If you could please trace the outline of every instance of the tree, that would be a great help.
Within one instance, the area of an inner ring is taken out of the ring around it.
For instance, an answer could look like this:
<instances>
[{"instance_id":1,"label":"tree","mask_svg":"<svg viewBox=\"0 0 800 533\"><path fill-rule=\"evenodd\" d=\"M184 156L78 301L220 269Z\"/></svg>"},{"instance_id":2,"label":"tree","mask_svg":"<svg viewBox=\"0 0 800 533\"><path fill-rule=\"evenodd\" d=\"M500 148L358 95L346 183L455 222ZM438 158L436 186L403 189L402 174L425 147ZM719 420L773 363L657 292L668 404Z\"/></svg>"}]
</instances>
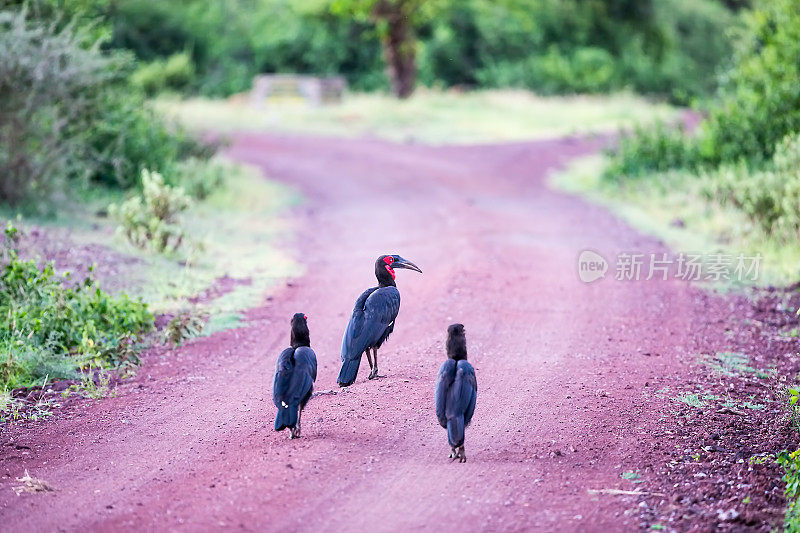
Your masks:
<instances>
[{"instance_id":1,"label":"tree","mask_svg":"<svg viewBox=\"0 0 800 533\"><path fill-rule=\"evenodd\" d=\"M417 40L416 29L422 24L431 19L439 1L411 0L333 0L330 10L342 16L351 16L369 19L376 25L383 45L385 61L393 92L397 97L403 99L409 97L414 91L417 76L416 53Z\"/></svg>"}]
</instances>

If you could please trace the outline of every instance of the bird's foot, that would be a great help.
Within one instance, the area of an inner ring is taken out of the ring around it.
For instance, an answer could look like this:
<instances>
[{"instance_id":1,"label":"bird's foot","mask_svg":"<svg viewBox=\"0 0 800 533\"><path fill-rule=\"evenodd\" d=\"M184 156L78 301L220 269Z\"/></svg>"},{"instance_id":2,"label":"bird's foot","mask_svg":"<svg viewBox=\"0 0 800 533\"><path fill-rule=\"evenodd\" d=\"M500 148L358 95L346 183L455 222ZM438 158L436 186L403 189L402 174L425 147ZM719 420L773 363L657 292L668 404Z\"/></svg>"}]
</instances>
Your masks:
<instances>
[{"instance_id":1,"label":"bird's foot","mask_svg":"<svg viewBox=\"0 0 800 533\"><path fill-rule=\"evenodd\" d=\"M455 447L451 447L451 452L449 456L449 458L451 459L451 463L457 456L457 452Z\"/></svg>"},{"instance_id":2,"label":"bird's foot","mask_svg":"<svg viewBox=\"0 0 800 533\"><path fill-rule=\"evenodd\" d=\"M371 380L377 377L378 377L378 373L377 368L373 368L370 373L368 377L369 380Z\"/></svg>"},{"instance_id":3,"label":"bird's foot","mask_svg":"<svg viewBox=\"0 0 800 533\"><path fill-rule=\"evenodd\" d=\"M289 439L295 439L300 437L300 433L299 428L290 428Z\"/></svg>"},{"instance_id":4,"label":"bird's foot","mask_svg":"<svg viewBox=\"0 0 800 533\"><path fill-rule=\"evenodd\" d=\"M468 460L467 459L464 446L460 446L458 450L457 456L459 460L460 463L464 463Z\"/></svg>"}]
</instances>

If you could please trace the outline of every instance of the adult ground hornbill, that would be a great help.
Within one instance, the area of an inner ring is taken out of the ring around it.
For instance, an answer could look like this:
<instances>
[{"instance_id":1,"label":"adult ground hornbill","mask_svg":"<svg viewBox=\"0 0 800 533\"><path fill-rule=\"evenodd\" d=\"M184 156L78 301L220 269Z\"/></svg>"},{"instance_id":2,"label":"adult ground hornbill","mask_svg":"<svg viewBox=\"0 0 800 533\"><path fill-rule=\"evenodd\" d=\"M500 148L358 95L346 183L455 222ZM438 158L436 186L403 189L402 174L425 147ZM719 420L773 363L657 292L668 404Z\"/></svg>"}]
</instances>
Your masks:
<instances>
[{"instance_id":1,"label":"adult ground hornbill","mask_svg":"<svg viewBox=\"0 0 800 533\"><path fill-rule=\"evenodd\" d=\"M273 386L273 396L274 404L278 409L275 421L275 430L280 431L286 428L290 428L290 438L298 438L301 434L301 417L303 409L311 397L317 373L317 363L315 353L310 347L309 330L307 324L307 317L302 313L296 313L291 320L291 346L282 351L277 360Z\"/></svg>"},{"instance_id":2,"label":"adult ground hornbill","mask_svg":"<svg viewBox=\"0 0 800 533\"><path fill-rule=\"evenodd\" d=\"M400 305L400 295L395 284L395 269L400 268L414 270L421 273L421 269L411 262L404 259L398 255L382 255L375 262L375 275L380 285L368 289L362 293L356 301L352 315L343 337L341 354L342 366L337 381L341 387L351 385L356 379L362 355L365 351L371 368L369 379L375 378L378 374L378 365L377 350L393 331L395 320L398 314Z\"/></svg>"},{"instance_id":3,"label":"adult ground hornbill","mask_svg":"<svg viewBox=\"0 0 800 533\"><path fill-rule=\"evenodd\" d=\"M451 448L450 461L457 459L461 462L466 462L466 457L464 445L465 435L465 427L469 425L475 410L477 395L477 383L474 369L467 360L466 342L463 324L454 324L448 327L448 336L446 346L447 359L442 365L439 371L435 387L435 404L437 417L441 426L447 429L448 441Z\"/></svg>"}]
</instances>

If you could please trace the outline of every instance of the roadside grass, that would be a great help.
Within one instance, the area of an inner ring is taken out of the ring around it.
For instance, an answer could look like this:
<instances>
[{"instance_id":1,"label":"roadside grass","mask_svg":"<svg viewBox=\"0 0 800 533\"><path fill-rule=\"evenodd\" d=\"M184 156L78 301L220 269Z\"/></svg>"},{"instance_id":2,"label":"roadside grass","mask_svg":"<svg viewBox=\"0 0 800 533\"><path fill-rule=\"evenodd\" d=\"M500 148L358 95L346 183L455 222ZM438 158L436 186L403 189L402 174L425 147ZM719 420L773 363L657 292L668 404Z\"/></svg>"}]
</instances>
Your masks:
<instances>
[{"instance_id":1,"label":"roadside grass","mask_svg":"<svg viewBox=\"0 0 800 533\"><path fill-rule=\"evenodd\" d=\"M714 254L744 255L750 257L761 255L757 281L737 280L703 284L721 291L738 290L753 286L786 285L796 280L800 271L800 243L790 242L765 234L739 211L731 207L721 207L703 195L701 178L684 172L670 172L658 175L658 179L643 179L612 183L601 179L608 160L604 155L593 155L575 160L563 171L552 176L550 182L555 188L578 195L604 206L636 229L662 240L675 252Z\"/></svg>"},{"instance_id":2,"label":"roadside grass","mask_svg":"<svg viewBox=\"0 0 800 533\"><path fill-rule=\"evenodd\" d=\"M677 111L668 105L654 102L633 94L621 93L608 96L585 96L541 97L524 90L485 90L468 92L420 90L409 100L400 101L388 95L376 93L347 94L341 104L313 107L298 99L269 100L261 109L253 108L246 94L226 100L161 98L153 102L157 111L194 130L223 132L240 131L263 131L331 136L379 138L397 142L417 142L429 144L453 144L513 141L556 137L571 134L598 132L674 118Z\"/></svg>"},{"instance_id":3,"label":"roadside grass","mask_svg":"<svg viewBox=\"0 0 800 533\"><path fill-rule=\"evenodd\" d=\"M744 409L763 411L767 406L763 403L763 398L755 394L744 397L732 397L730 393L726 391L724 395L715 394L704 391L702 387L693 391L673 391L667 386L655 392L653 396L661 400L682 403L694 408L701 409L711 406L738 411ZM718 352L713 354L700 354L697 358L698 362L709 369L713 374L731 377L736 376L747 377L751 376L760 379L768 379L778 377L776 368L760 369L752 366L749 356L739 352Z\"/></svg>"},{"instance_id":4,"label":"roadside grass","mask_svg":"<svg viewBox=\"0 0 800 533\"><path fill-rule=\"evenodd\" d=\"M288 188L275 182L264 179L256 168L232 164L225 184L185 213L182 224L186 232L189 249L179 254L160 256L142 253L115 238L112 244L116 249L139 255L149 267L134 291L148 301L155 312L169 312L184 307L187 299L208 291L209 298L200 298L197 307L207 313L216 324L233 323L228 319L220 318L258 305L276 280L297 274L298 266L281 246L281 240L288 241L292 228L288 221L278 216L280 211L299 202L301 198ZM213 294L215 279L230 277L235 284L231 291L218 295Z\"/></svg>"},{"instance_id":5,"label":"roadside grass","mask_svg":"<svg viewBox=\"0 0 800 533\"><path fill-rule=\"evenodd\" d=\"M122 199L122 194L112 191L96 192L80 205L66 205L55 214L24 217L5 211L0 214L12 219L23 235L30 229L36 234L69 235L69 242L57 244L58 252L71 253L75 247L97 255L100 265L90 270L98 286L106 290L91 297L107 307L107 314L88 324L82 338L54 344L47 336L40 344L33 344L26 325L16 323L10 330L12 351L0 358L0 423L39 419L47 417L53 393L45 388L52 379L71 379L74 383L67 392L89 398L106 397L110 392L111 369L122 377L133 375L139 362L137 353L144 345L136 337L138 330L109 338L100 325L109 321L117 330L140 315L125 311L126 302L147 302L140 312L152 328L153 315L186 316L191 327L176 328L180 334L173 341L176 345L190 337L242 326L244 322L243 311L258 305L278 280L297 275L299 267L283 247L290 239L293 229L290 222L279 214L283 209L302 200L292 189L263 178L258 169L222 162L226 175L224 182L203 200L196 202L182 215L181 226L185 233L184 245L175 251L158 253L136 247L115 230L116 222L107 217L107 206ZM61 274L25 261L25 283L55 287L74 300L84 293L62 286ZM43 387L35 402L14 397L10 391L22 387ZM87 312L94 308L77 299L76 312ZM33 276L28 270L41 267L43 273ZM72 328L82 327L83 322L75 322ZM208 324L197 324L200 317ZM117 309L124 313L117 318Z\"/></svg>"},{"instance_id":6,"label":"roadside grass","mask_svg":"<svg viewBox=\"0 0 800 533\"><path fill-rule=\"evenodd\" d=\"M219 157L217 163L226 167L226 182L203 200L194 203L181 217L181 225L185 232L185 245L177 251L159 254L135 247L114 231L115 223L106 216L106 206L123 198L117 191L96 192L84 205L59 210L56 215L15 218L22 227L33 224L48 229L68 229L72 241L77 245L101 245L121 255L136 260L114 266L118 277L124 279L124 289L127 294L144 300L155 314L179 312L187 307L189 298L200 297L194 306L208 313L212 321L231 324L230 320L217 317L256 306L276 280L297 274L298 266L284 249L281 241L288 241L292 231L291 223L279 215L281 211L300 202L301 197L286 186L264 178L256 168L230 163ZM226 276L232 279L233 289L222 294L213 294L215 281ZM96 268L102 281L103 264ZM8 218L12 216L10 212L0 213Z\"/></svg>"},{"instance_id":7,"label":"roadside grass","mask_svg":"<svg viewBox=\"0 0 800 533\"><path fill-rule=\"evenodd\" d=\"M751 374L758 378L765 379L776 376L777 372L775 368L764 370L756 368L750 365L750 359L747 355L737 352L718 352L713 355L701 355L700 362L709 367L714 373L730 376L738 374Z\"/></svg>"}]
</instances>

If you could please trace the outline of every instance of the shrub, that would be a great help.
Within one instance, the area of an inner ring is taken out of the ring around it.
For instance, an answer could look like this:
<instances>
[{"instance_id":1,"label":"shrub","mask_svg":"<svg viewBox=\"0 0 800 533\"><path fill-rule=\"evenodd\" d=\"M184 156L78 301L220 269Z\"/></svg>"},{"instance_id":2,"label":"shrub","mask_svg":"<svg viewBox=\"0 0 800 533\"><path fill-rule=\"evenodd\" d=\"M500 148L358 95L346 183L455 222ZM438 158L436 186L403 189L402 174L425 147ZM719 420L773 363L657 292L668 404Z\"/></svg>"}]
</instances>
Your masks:
<instances>
[{"instance_id":1,"label":"shrub","mask_svg":"<svg viewBox=\"0 0 800 533\"><path fill-rule=\"evenodd\" d=\"M723 79L720 101L714 105L704 127L705 135L702 146L704 158L713 163L729 162L744 158L758 162L769 158L780 140L790 133L800 131L800 19L800 0L758 0L754 10L746 15L746 27L739 37L732 68Z\"/></svg>"},{"instance_id":2,"label":"shrub","mask_svg":"<svg viewBox=\"0 0 800 533\"><path fill-rule=\"evenodd\" d=\"M189 53L183 52L172 55L165 60L157 60L141 65L131 76L131 83L143 90L145 94L152 96L167 89L177 91L185 89L195 80L195 67Z\"/></svg>"},{"instance_id":3,"label":"shrub","mask_svg":"<svg viewBox=\"0 0 800 533\"><path fill-rule=\"evenodd\" d=\"M735 18L718 0L496 0L425 1L417 12L435 12L436 16L422 16L414 29L418 36L420 81L433 86L446 85L523 86L539 92L597 92L629 87L635 90L666 95L683 102L714 89L717 66L728 56L730 44L725 31ZM254 75L260 72L289 72L344 75L356 90L386 89L379 28L367 21L331 15L329 0L261 0L255 3L202 0L167 3L144 0L119 0L107 14L113 23L112 45L133 50L142 61L159 63L139 74L155 82L150 90L159 91L163 59L190 49L198 78L189 88L207 95L224 96L249 89ZM557 73L556 81L546 76L547 71ZM582 67L589 69L584 79Z\"/></svg>"},{"instance_id":4,"label":"shrub","mask_svg":"<svg viewBox=\"0 0 800 533\"><path fill-rule=\"evenodd\" d=\"M182 188L166 185L160 173L142 170L142 196L135 196L118 205L111 205L108 212L120 223L119 230L133 244L141 248L148 248L157 252L175 251L183 243L184 233L178 222L178 215L190 206L191 201Z\"/></svg>"},{"instance_id":5,"label":"shrub","mask_svg":"<svg viewBox=\"0 0 800 533\"><path fill-rule=\"evenodd\" d=\"M637 128L633 135L622 137L613 157L604 172L604 179L613 181L633 177L639 177L676 168L689 168L696 167L699 163L699 154L697 145L693 138L687 136L683 127L676 128L660 122L652 126Z\"/></svg>"},{"instance_id":6,"label":"shrub","mask_svg":"<svg viewBox=\"0 0 800 533\"><path fill-rule=\"evenodd\" d=\"M224 183L225 179L226 167L213 161L193 157L176 163L168 174L169 178L167 181L171 184L180 187L191 197L198 200L202 200L206 198L215 190L221 187Z\"/></svg>"},{"instance_id":7,"label":"shrub","mask_svg":"<svg viewBox=\"0 0 800 533\"><path fill-rule=\"evenodd\" d=\"M73 284L68 275L60 276L56 274L52 263L39 267L32 261L21 261L10 237L3 246L4 259L0 271L0 351L4 356L0 363L0 389L39 384L48 376L52 379L74 377L76 368L90 365L111 367L130 360L130 340L153 328L153 317L144 303L129 299L125 294L113 297L96 287L93 279L89 278L78 284ZM11 227L6 231L7 237L17 231Z\"/></svg>"},{"instance_id":8,"label":"shrub","mask_svg":"<svg viewBox=\"0 0 800 533\"><path fill-rule=\"evenodd\" d=\"M183 311L172 318L162 333L161 339L164 344L171 344L175 346L179 346L186 340L200 336L204 328L208 321L208 316L203 313L199 313L188 311Z\"/></svg>"},{"instance_id":9,"label":"shrub","mask_svg":"<svg viewBox=\"0 0 800 533\"><path fill-rule=\"evenodd\" d=\"M92 182L125 189L139 186L143 168L166 173L176 162L186 158L208 159L214 152L214 146L202 144L181 128L170 128L150 111L140 96L127 94L109 94L101 114L95 121L87 134L86 147L91 163L91 171L87 176Z\"/></svg>"},{"instance_id":10,"label":"shrub","mask_svg":"<svg viewBox=\"0 0 800 533\"><path fill-rule=\"evenodd\" d=\"M208 158L214 150L197 142L181 130L170 129L147 109L142 94L130 87L126 79L131 65L127 55L104 53L87 32L52 21L30 18L25 11L0 11L0 107L0 201L16 204L29 199L44 200L71 178L125 187L137 186L141 169L146 168L163 171L177 160L189 156ZM174 71L180 71L179 61L172 61Z\"/></svg>"},{"instance_id":11,"label":"shrub","mask_svg":"<svg viewBox=\"0 0 800 533\"><path fill-rule=\"evenodd\" d=\"M685 103L696 97L708 95L715 88L717 69L730 53L730 40L726 31L736 20L728 9L713 0L686 2L679 0L660 0L656 2L601 2L501 0L496 2L470 1L478 36L476 52L462 46L475 69L475 78L482 84L492 86L523 86L542 93L585 92L603 92L628 87L639 92L662 94L677 102Z\"/></svg>"},{"instance_id":12,"label":"shrub","mask_svg":"<svg viewBox=\"0 0 800 533\"><path fill-rule=\"evenodd\" d=\"M784 494L788 502L784 525L785 531L792 532L800 531L800 506L798 506L798 499L800 499L800 450L789 452L785 450L777 454L776 462L783 467L785 473L782 480L786 483Z\"/></svg>"},{"instance_id":13,"label":"shrub","mask_svg":"<svg viewBox=\"0 0 800 533\"><path fill-rule=\"evenodd\" d=\"M800 58L800 0L761 0L746 18L747 23L741 32L732 67L724 76L718 99L712 103L708 119L702 122L697 138L681 141L673 135L664 136L659 130L638 132L641 139L635 139L621 146L613 166L626 168L637 144L650 145L655 138L671 136L675 146L688 143L696 145L688 161L680 157L665 161L656 160L663 154L657 150L649 154L642 150L637 164L643 168L664 168L667 163L675 167L688 164L713 166L737 164L744 159L752 168L767 162L785 135L800 131Z\"/></svg>"},{"instance_id":14,"label":"shrub","mask_svg":"<svg viewBox=\"0 0 800 533\"><path fill-rule=\"evenodd\" d=\"M762 170L753 170L743 161L735 165L725 164L718 170L707 175L705 179L705 189L708 197L724 204L732 204L743 212L766 233L778 236L790 241L795 241L800 235L800 133L788 136L775 147L773 157Z\"/></svg>"},{"instance_id":15,"label":"shrub","mask_svg":"<svg viewBox=\"0 0 800 533\"><path fill-rule=\"evenodd\" d=\"M97 115L97 108L103 97L103 91L119 74L118 58L105 57L95 48L83 49L83 37L68 27L59 30L54 24L27 21L26 12L0 11L0 117L0 200L17 203L32 196L45 197L68 175L87 174L89 170L84 151L85 133Z\"/></svg>"}]
</instances>

